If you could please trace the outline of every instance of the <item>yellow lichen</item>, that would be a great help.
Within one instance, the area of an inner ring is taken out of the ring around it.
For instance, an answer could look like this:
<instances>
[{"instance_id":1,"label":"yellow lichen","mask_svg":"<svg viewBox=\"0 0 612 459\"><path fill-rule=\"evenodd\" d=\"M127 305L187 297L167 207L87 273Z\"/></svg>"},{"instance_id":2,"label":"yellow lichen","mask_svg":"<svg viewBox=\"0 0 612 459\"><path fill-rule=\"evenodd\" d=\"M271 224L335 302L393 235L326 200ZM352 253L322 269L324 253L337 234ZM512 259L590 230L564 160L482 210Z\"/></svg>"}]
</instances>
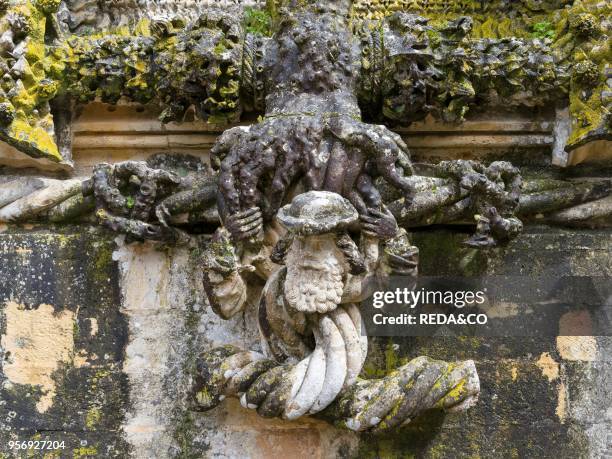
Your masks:
<instances>
[{"instance_id":1,"label":"yellow lichen","mask_svg":"<svg viewBox=\"0 0 612 459\"><path fill-rule=\"evenodd\" d=\"M81 447L73 450L73 457L74 459L78 459L92 457L97 457L98 455L98 450L97 448L93 446L88 446L90 447Z\"/></svg>"},{"instance_id":2,"label":"yellow lichen","mask_svg":"<svg viewBox=\"0 0 612 459\"><path fill-rule=\"evenodd\" d=\"M16 119L12 124L8 132L9 136L15 139L19 142L27 143L32 147L37 149L41 155L61 162L62 157L52 136L41 128L36 126L32 126L28 123L21 119Z\"/></svg>"},{"instance_id":3,"label":"yellow lichen","mask_svg":"<svg viewBox=\"0 0 612 459\"><path fill-rule=\"evenodd\" d=\"M95 429L101 418L102 414L99 408L96 407L89 409L86 415L86 421L85 419L86 426L90 429Z\"/></svg>"}]
</instances>

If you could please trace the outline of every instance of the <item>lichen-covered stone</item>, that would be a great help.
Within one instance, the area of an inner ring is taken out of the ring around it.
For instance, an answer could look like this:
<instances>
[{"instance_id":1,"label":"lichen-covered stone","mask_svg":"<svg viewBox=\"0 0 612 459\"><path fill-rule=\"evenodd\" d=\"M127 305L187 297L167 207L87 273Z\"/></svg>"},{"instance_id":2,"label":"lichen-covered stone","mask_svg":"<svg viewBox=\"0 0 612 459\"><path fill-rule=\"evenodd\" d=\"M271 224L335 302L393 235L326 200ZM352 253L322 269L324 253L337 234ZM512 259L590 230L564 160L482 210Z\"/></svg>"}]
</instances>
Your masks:
<instances>
[{"instance_id":1,"label":"lichen-covered stone","mask_svg":"<svg viewBox=\"0 0 612 459\"><path fill-rule=\"evenodd\" d=\"M64 441L65 448L55 451L66 457L78 457L77 451L88 449L88 457L124 457L130 448L120 433L128 404L128 384L122 366L127 333L127 320L117 307L120 302L117 267L111 256L115 243L100 233L74 228L59 233L47 230L26 231L15 228L11 232L0 234L0 329L3 369L0 373L2 427L0 435L0 453L6 457L17 457L20 453L8 448L9 440L39 440ZM9 353L14 341L19 352Z\"/></svg>"},{"instance_id":2,"label":"lichen-covered stone","mask_svg":"<svg viewBox=\"0 0 612 459\"><path fill-rule=\"evenodd\" d=\"M104 102L116 103L122 97L139 103L158 102L162 108L161 118L165 122L182 120L188 110L193 110L197 117L214 122L236 121L240 114L239 89L241 61L240 23L227 13L211 10L191 22L180 20L160 20L149 23L141 36L124 33L112 33L90 37L74 37L53 51L57 63L55 76L62 84L61 92L69 95L80 102L87 102L99 97Z\"/></svg>"},{"instance_id":3,"label":"lichen-covered stone","mask_svg":"<svg viewBox=\"0 0 612 459\"><path fill-rule=\"evenodd\" d=\"M172 13L153 1L164 13L150 12L148 19L140 9L131 12L123 2L98 12L89 2L68 5L68 30L58 30L58 21L50 18L57 1L20 0L4 14L1 45L8 50L25 48L25 57L0 62L6 66L3 89L17 113L10 129L5 129L4 139L27 154L61 160L54 139L53 119L47 102L57 94L83 104L96 98L112 103L122 99L159 105L163 122L200 117L216 124L238 120L243 110L263 112L265 98L275 88L283 88L283 81L266 74L265 55L274 48L263 45L273 29L282 25L277 12L284 2L269 2L266 11L246 4L223 12L193 2ZM605 63L610 54L608 23L603 19L611 13L606 3L592 0L567 5L563 2L497 2L493 5L475 1L410 4L410 8L424 17L407 14L404 2L355 4L352 26L361 38L362 47L359 101L366 118L383 120L391 124L406 124L430 114L447 121L461 121L469 110L484 105L494 107L543 107L557 101L569 101L573 122L567 149L575 149L591 141L609 138L609 92ZM305 52L301 67L320 74L320 57ZM197 19L186 19L186 9L196 12ZM97 30L84 30L101 20ZM353 56L344 65L359 63ZM79 35L69 35L79 28Z\"/></svg>"},{"instance_id":4,"label":"lichen-covered stone","mask_svg":"<svg viewBox=\"0 0 612 459\"><path fill-rule=\"evenodd\" d=\"M361 89L359 94L361 106L369 117L397 124L404 124L421 119L430 114L448 121L461 121L470 109L479 105L512 107L529 106L544 106L565 97L568 84L567 70L555 63L550 46L543 40L509 38L493 39L470 39L473 21L468 17L460 17L441 26L430 26L426 18L405 13L396 13L377 23L365 22L361 34L367 39L362 51Z\"/></svg>"},{"instance_id":5,"label":"lichen-covered stone","mask_svg":"<svg viewBox=\"0 0 612 459\"><path fill-rule=\"evenodd\" d=\"M601 139L610 140L612 129L611 119L612 101L606 94L610 93L609 63L612 57L609 17L612 13L612 7L609 3L587 0L575 2L571 7L561 11L556 26L556 39L553 45L557 58L567 64L572 70L572 82L569 95L569 105L572 130L566 146L567 151L576 149L592 141Z\"/></svg>"},{"instance_id":6,"label":"lichen-covered stone","mask_svg":"<svg viewBox=\"0 0 612 459\"><path fill-rule=\"evenodd\" d=\"M0 128L0 139L5 142L34 157L41 157L57 162L62 160L54 138L53 118L50 111L49 101L55 97L58 84L48 79L48 67L50 63L47 59L45 37L48 30L46 14L52 11L57 2L35 2L31 0L20 0L7 6L4 11L0 10L0 68L1 78L0 103L2 103L2 124Z\"/></svg>"}]
</instances>

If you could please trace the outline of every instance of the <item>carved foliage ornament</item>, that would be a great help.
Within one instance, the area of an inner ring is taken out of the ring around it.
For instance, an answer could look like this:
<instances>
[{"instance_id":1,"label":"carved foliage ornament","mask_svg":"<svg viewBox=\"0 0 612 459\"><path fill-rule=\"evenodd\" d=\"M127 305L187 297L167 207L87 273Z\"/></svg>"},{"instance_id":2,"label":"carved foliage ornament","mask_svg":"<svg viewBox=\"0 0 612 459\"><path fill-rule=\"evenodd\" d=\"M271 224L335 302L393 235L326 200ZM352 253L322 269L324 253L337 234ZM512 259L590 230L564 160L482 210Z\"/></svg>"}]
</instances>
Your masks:
<instances>
[{"instance_id":1,"label":"carved foliage ornament","mask_svg":"<svg viewBox=\"0 0 612 459\"><path fill-rule=\"evenodd\" d=\"M254 9L258 2L242 2L245 6L218 5L222 10L213 8L205 1L166 2L157 0L112 2L107 5L92 1L16 0L0 4L0 138L29 155L58 162L70 160L69 114L75 104L97 99L112 103L121 99L160 105L164 122L195 116L217 123L237 120L244 111L263 113L265 96L277 90L274 63L283 44L267 37L276 29L291 28L292 1L269 1L267 10ZM357 74L353 91L366 117L390 123L408 123L430 114L448 120L460 120L472 107L486 105L494 107L546 107L558 102L568 103L572 124L566 147L569 151L596 140L610 139L609 34L611 8L608 2L587 0L570 2L443 2L371 2L367 12L385 11L374 19L363 12L364 2L356 2L350 14L351 37L346 29L338 33L351 41L350 52L335 64L352 67ZM303 62L315 70L337 54L332 45L329 56L311 55L303 48ZM442 18L432 22L407 10ZM347 11L346 5L331 3L336 12ZM465 10L473 14L473 18L456 16ZM315 14L322 12L312 5Z\"/></svg>"}]
</instances>

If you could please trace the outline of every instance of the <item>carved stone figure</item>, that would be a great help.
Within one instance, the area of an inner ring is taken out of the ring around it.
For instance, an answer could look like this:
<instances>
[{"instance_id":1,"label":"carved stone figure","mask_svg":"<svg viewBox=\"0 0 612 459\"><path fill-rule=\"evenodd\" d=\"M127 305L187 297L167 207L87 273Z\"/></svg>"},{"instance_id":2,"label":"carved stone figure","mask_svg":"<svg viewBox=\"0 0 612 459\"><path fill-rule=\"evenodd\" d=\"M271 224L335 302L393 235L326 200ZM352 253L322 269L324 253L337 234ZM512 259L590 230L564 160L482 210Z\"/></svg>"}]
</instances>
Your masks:
<instances>
[{"instance_id":1,"label":"carved stone figure","mask_svg":"<svg viewBox=\"0 0 612 459\"><path fill-rule=\"evenodd\" d=\"M289 420L323 411L335 402L333 420L353 430L383 430L408 421L419 412L432 408L466 407L475 402L479 391L478 378L472 361L451 365L422 358L399 369L397 373L381 380L358 380L367 352L367 338L357 304L372 293L388 274L416 276L418 249L410 245L404 230L399 230L391 213L372 210L370 216L361 216L361 239L358 247L347 231L359 221L358 211L336 192L312 191L297 196L279 211L277 218L287 231L274 253L274 260L284 265L273 272L255 303L259 304L259 328L265 343L266 355L226 347L206 352L201 356L198 368L199 384L196 397L202 409L210 409L226 396L239 396L244 407L256 409L260 415L268 417L280 416ZM232 253L221 229L206 255L205 284L210 303L225 319L240 312L247 302L247 288L241 273L244 269ZM249 225L242 226L248 234Z\"/></svg>"},{"instance_id":2,"label":"carved stone figure","mask_svg":"<svg viewBox=\"0 0 612 459\"><path fill-rule=\"evenodd\" d=\"M247 127L236 127L225 132L212 150L213 161L219 168L219 207L224 221L229 215L249 210L255 206L263 208L263 222L271 222L291 186L299 181L305 189L333 191L347 197L362 216L369 216L368 208L380 208L382 197L375 182L379 180L399 191L402 207L410 207L416 191L416 183L409 176L414 174L407 147L401 138L384 126L363 123L356 93L358 82L355 64L355 45L348 22L350 2L335 2L324 6L319 4L293 5L286 10L274 39L268 42L265 49L265 73L267 77L266 116L263 122ZM471 197L467 208L471 209L478 222L478 234L467 243L471 245L489 246L515 237L523 226L513 215L519 201L521 180L518 169L506 163L496 163L485 169L474 162L452 161L439 166L442 174L455 180ZM411 32L421 23L411 16L397 16L398 21L408 21L412 26L405 25Z\"/></svg>"},{"instance_id":3,"label":"carved stone figure","mask_svg":"<svg viewBox=\"0 0 612 459\"><path fill-rule=\"evenodd\" d=\"M129 240L153 240L171 242L186 242L187 236L175 225L171 226L173 215L189 213L193 216L198 213L201 220L206 220L206 216L202 214L215 203L217 194L215 181L204 168L186 158L178 162L184 167L194 168L189 173L182 176L172 171L173 166L171 158L158 157L162 162L163 168L151 168L146 162L130 161L114 165L100 164L95 167L92 179L83 183L83 196L94 198L98 221L113 230L127 234ZM216 213L207 216L214 221L218 220Z\"/></svg>"}]
</instances>

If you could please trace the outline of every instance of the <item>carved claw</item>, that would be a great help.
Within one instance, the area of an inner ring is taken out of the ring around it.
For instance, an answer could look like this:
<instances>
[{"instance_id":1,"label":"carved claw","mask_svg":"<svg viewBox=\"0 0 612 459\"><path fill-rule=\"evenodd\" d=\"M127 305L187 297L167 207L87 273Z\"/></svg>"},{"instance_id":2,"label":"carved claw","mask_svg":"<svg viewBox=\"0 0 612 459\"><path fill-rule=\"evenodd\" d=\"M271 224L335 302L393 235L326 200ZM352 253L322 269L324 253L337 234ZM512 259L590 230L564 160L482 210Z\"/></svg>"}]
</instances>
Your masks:
<instances>
[{"instance_id":1,"label":"carved claw","mask_svg":"<svg viewBox=\"0 0 612 459\"><path fill-rule=\"evenodd\" d=\"M411 276L416 275L416 270L418 269L419 261L419 249L413 245L410 250L398 255L391 253L388 254L388 261L389 265L393 270L395 275L409 275Z\"/></svg>"},{"instance_id":2,"label":"carved claw","mask_svg":"<svg viewBox=\"0 0 612 459\"><path fill-rule=\"evenodd\" d=\"M496 242L490 235L482 234L475 234L468 239L462 242L463 245L473 248L482 249L491 248L497 246Z\"/></svg>"},{"instance_id":3,"label":"carved claw","mask_svg":"<svg viewBox=\"0 0 612 459\"><path fill-rule=\"evenodd\" d=\"M220 227L215 233L211 242L206 249L203 260L205 269L218 273L225 277L230 274L237 271L237 264L232 245L227 231Z\"/></svg>"},{"instance_id":4,"label":"carved claw","mask_svg":"<svg viewBox=\"0 0 612 459\"><path fill-rule=\"evenodd\" d=\"M497 246L500 243L504 243L516 237L523 230L523 224L518 218L514 217L505 218L500 215L495 207L488 207L483 209L483 215L478 214L474 217L478 226L475 234L462 244L475 248L488 248Z\"/></svg>"},{"instance_id":5,"label":"carved claw","mask_svg":"<svg viewBox=\"0 0 612 459\"><path fill-rule=\"evenodd\" d=\"M418 272L419 256L419 251L418 247L411 245L408 235L404 229L400 229L396 237L388 241L385 245L385 253L387 257L387 262L394 275L412 276L416 276Z\"/></svg>"},{"instance_id":6,"label":"carved claw","mask_svg":"<svg viewBox=\"0 0 612 459\"><path fill-rule=\"evenodd\" d=\"M116 232L125 233L128 237L140 240L149 240L175 242L178 238L178 234L173 231L166 231L163 227L128 218L117 216L110 214L103 209L98 209L96 215L100 224Z\"/></svg>"}]
</instances>

